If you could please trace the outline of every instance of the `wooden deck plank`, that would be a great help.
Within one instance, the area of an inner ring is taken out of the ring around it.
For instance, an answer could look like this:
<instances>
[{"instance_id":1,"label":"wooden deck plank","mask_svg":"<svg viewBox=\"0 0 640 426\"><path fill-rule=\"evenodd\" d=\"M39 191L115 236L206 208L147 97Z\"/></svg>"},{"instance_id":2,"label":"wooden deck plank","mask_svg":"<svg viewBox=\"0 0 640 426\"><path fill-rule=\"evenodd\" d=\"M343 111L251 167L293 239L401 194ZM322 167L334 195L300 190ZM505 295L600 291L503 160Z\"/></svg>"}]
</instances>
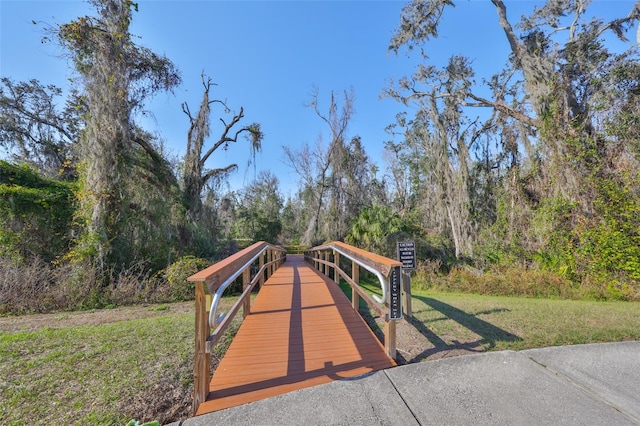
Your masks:
<instances>
[{"instance_id":1,"label":"wooden deck plank","mask_svg":"<svg viewBox=\"0 0 640 426\"><path fill-rule=\"evenodd\" d=\"M337 380L354 377L374 371L395 366L395 362L386 356L384 348L336 284L321 275L305 263L301 255L289 255L287 260L265 284L256 297L251 309L251 314L244 321L224 357L220 362L213 376L207 401L199 405L198 415Z\"/></svg>"}]
</instances>

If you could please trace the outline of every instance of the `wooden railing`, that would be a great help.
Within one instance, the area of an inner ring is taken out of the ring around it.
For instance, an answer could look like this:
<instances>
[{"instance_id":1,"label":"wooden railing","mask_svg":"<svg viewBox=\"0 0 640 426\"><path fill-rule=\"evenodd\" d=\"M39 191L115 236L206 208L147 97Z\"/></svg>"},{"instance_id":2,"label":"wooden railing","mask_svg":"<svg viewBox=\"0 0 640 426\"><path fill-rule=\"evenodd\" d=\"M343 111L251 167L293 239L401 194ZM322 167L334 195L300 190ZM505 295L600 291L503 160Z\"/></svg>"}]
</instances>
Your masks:
<instances>
[{"instance_id":1,"label":"wooden railing","mask_svg":"<svg viewBox=\"0 0 640 426\"><path fill-rule=\"evenodd\" d=\"M241 307L245 318L250 312L250 293L258 283L263 284L286 259L286 251L282 248L263 242L258 242L231 256L189 277L188 281L195 283L195 345L194 368L194 414L200 404L207 399L210 377L211 351L213 347L220 339ZM216 308L224 290L231 284L242 274L243 292L226 315L216 318ZM252 279L251 272L257 265L257 270Z\"/></svg>"},{"instance_id":2,"label":"wooden railing","mask_svg":"<svg viewBox=\"0 0 640 426\"><path fill-rule=\"evenodd\" d=\"M305 257L310 264L324 274L339 283L341 277L352 287L352 307L359 312L360 299L364 300L375 313L385 320L384 333L384 340L385 350L388 356L395 359L396 355L396 319L391 318L389 310L389 303L392 298L390 280L392 273L396 273L396 280L400 274L401 262L360 249L341 242L332 242L306 250ZM376 276L380 283L382 291L382 297L370 296L359 284L360 267L364 267ZM340 266L341 255L351 260L351 275L347 274ZM394 299L401 295L393 295ZM333 270L332 277L329 271Z\"/></svg>"}]
</instances>

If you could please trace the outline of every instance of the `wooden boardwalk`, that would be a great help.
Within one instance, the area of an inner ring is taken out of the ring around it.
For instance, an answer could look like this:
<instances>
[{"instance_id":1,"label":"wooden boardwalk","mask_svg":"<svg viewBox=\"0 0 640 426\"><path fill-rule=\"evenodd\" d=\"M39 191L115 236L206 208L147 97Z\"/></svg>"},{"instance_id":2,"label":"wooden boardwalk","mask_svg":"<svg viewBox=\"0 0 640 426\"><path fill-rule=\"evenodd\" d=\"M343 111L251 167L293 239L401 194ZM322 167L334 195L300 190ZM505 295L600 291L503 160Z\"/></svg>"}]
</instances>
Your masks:
<instances>
[{"instance_id":1,"label":"wooden boardwalk","mask_svg":"<svg viewBox=\"0 0 640 426\"><path fill-rule=\"evenodd\" d=\"M251 308L251 314L243 322L237 334L213 375L207 400L198 407L197 415L203 414L308 387L333 381L357 376L397 365L385 353L384 348L341 290L334 282L321 275L307 264L301 255L289 255L286 262L266 282L259 292Z\"/></svg>"}]
</instances>

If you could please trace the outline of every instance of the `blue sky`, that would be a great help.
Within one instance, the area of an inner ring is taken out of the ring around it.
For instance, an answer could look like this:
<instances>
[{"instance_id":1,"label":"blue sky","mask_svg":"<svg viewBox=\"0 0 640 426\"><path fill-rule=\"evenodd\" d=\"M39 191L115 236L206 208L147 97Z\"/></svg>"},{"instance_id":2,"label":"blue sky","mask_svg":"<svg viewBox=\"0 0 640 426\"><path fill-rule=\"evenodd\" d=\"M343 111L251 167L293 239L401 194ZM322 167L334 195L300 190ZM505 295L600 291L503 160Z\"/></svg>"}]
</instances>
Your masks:
<instances>
[{"instance_id":1,"label":"blue sky","mask_svg":"<svg viewBox=\"0 0 640 426\"><path fill-rule=\"evenodd\" d=\"M195 113L203 92L200 74L204 71L217 85L211 92L212 97L225 100L234 111L244 106L245 123L260 122L265 135L262 153L258 154L255 169L246 167L249 156L249 145L244 142L216 154L208 167L219 167L236 162L241 168L230 179L231 188L237 188L252 181L255 171L269 170L279 177L281 189L286 195L296 190L297 177L285 164L281 146L299 148L305 143L314 144L321 134L327 141L328 128L307 105L314 87L318 88L321 112L327 110L331 90L340 93L353 87L355 94L355 113L348 131L349 136L360 135L368 154L380 168L384 169L382 154L385 141L390 138L383 130L404 107L389 99L379 99L379 95L390 80L411 74L419 59L416 52L410 59L405 53L396 55L386 50L398 22L404 1L286 1L138 0L139 12L134 13L131 33L140 37L138 43L168 57L181 71L183 83L173 94L158 94L146 105L153 118L144 118L143 127L160 135L170 152L180 156L184 151L188 122L179 105L185 101ZM73 72L55 45L41 43L43 23L56 25L93 12L85 2L78 0L55 1L0 0L0 74L18 81L34 78L63 87ZM459 1L457 8L449 11L437 41L429 46L429 56L442 62L455 53L472 57L478 70L488 75L503 66L508 53L508 46L498 25L495 9L488 0ZM605 16L625 16L634 4L633 0L595 0L594 11ZM543 2L528 0L506 1L511 21ZM214 136L220 134L219 115L213 112Z\"/></svg>"}]
</instances>

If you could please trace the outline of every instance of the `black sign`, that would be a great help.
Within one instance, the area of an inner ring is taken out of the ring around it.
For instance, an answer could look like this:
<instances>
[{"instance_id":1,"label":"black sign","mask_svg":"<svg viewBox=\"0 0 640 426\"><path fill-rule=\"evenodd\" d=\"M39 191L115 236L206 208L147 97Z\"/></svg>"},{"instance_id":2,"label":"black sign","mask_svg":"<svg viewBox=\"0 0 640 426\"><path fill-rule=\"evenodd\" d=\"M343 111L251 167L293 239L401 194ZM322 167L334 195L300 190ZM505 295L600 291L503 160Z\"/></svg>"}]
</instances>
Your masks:
<instances>
[{"instance_id":1,"label":"black sign","mask_svg":"<svg viewBox=\"0 0 640 426\"><path fill-rule=\"evenodd\" d=\"M412 241L408 241L406 242L397 242L398 259L403 263L402 269L416 269L416 264L415 243Z\"/></svg>"},{"instance_id":2,"label":"black sign","mask_svg":"<svg viewBox=\"0 0 640 426\"><path fill-rule=\"evenodd\" d=\"M392 268L389 279L389 320L397 320L402 319L402 301L401 296L402 292L401 277L401 268L398 266Z\"/></svg>"}]
</instances>

